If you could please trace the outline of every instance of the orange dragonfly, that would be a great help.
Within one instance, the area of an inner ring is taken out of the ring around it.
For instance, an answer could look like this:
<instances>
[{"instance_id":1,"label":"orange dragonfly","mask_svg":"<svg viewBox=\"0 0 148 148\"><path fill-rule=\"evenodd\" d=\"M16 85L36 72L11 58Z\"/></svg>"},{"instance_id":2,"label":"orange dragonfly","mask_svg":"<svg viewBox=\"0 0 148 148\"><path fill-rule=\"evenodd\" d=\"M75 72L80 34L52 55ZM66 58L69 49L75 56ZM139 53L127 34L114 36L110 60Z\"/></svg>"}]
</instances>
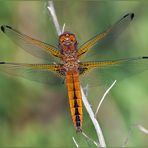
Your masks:
<instances>
[{"instance_id":1,"label":"orange dragonfly","mask_svg":"<svg viewBox=\"0 0 148 148\"><path fill-rule=\"evenodd\" d=\"M133 74L136 72L131 69L131 71L127 71L124 68L135 65L140 64L139 68L140 71L146 69L147 65L143 68L143 62L148 60L148 57L145 56L130 58L110 60L105 60L91 61L81 62L79 61L80 57L86 53L99 41L103 40L109 36L113 37L114 34L120 34L134 18L134 13L129 13L121 18L120 20L107 30L93 37L85 43L78 48L78 43L76 37L73 33L67 32L62 33L59 37L59 44L58 48L35 39L23 34L9 26L5 25L1 26L1 30L16 43L25 50L31 54L40 58L50 60L50 54L54 57L58 58L62 61L59 63L39 64L16 63L0 61L0 69L3 71L20 76L30 78L35 81L46 82L52 86L56 82L60 83L60 80L65 80L67 88L71 114L72 120L77 132L82 132L82 122L83 118L82 105L82 98L80 88L80 76L89 71L94 69L99 70L99 72L106 70L108 75L109 79L111 79L110 75L112 72L112 70L119 71L124 69L126 74L129 73ZM115 79L121 79L122 75L117 78L115 74ZM86 79L87 81L87 76Z\"/></svg>"}]
</instances>

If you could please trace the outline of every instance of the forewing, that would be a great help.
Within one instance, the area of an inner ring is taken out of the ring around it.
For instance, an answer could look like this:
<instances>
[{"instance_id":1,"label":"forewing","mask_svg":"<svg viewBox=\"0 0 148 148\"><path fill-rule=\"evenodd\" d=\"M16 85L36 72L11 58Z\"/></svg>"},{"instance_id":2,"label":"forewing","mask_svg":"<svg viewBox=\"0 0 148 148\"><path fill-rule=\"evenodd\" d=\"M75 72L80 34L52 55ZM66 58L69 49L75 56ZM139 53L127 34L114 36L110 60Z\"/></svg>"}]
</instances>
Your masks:
<instances>
[{"instance_id":1,"label":"forewing","mask_svg":"<svg viewBox=\"0 0 148 148\"><path fill-rule=\"evenodd\" d=\"M85 57L85 59L97 58L108 58L108 55L115 55L116 58L118 55L115 48L110 49L110 47L114 40L116 40L122 32L126 30L126 29L129 25L131 21L132 21L134 17L134 13L129 13L124 16L118 21L108 29L105 31L99 34L92 38L82 45L79 49L83 49L84 50L83 48L88 51L88 53ZM90 49L95 45L98 45L94 48Z\"/></svg>"},{"instance_id":2,"label":"forewing","mask_svg":"<svg viewBox=\"0 0 148 148\"><path fill-rule=\"evenodd\" d=\"M2 27L1 25L1 30L13 41L21 47L27 52L33 55L34 56L50 61L53 57L51 55L59 57L60 55L60 54L59 50L54 47L53 46L40 41L32 38L22 33L21 33L18 31L9 26L3 25Z\"/></svg>"},{"instance_id":3,"label":"forewing","mask_svg":"<svg viewBox=\"0 0 148 148\"><path fill-rule=\"evenodd\" d=\"M0 62L0 72L4 72L9 74L11 76L16 76L21 77L34 81L42 83L46 83L46 84L54 86L55 85L59 85L63 84L64 80L64 78L60 73L60 66L62 65L48 64L32 64L16 63Z\"/></svg>"}]
</instances>

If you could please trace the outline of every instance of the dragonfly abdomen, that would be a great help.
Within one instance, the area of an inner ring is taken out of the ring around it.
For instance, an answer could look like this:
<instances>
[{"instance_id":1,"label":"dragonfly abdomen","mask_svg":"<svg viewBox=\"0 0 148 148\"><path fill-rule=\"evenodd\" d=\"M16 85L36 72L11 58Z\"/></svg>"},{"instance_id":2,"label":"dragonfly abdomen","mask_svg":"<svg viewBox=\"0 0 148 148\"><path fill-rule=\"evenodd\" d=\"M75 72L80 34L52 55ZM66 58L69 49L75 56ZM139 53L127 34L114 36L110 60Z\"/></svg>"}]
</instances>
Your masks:
<instances>
[{"instance_id":1,"label":"dragonfly abdomen","mask_svg":"<svg viewBox=\"0 0 148 148\"><path fill-rule=\"evenodd\" d=\"M82 130L82 114L83 116L82 111L82 100L80 88L79 74L77 73L69 73L71 74L67 74L66 77L66 81L68 92L68 96L69 100L70 108L72 119L73 122L76 128L77 132L83 131Z\"/></svg>"}]
</instances>

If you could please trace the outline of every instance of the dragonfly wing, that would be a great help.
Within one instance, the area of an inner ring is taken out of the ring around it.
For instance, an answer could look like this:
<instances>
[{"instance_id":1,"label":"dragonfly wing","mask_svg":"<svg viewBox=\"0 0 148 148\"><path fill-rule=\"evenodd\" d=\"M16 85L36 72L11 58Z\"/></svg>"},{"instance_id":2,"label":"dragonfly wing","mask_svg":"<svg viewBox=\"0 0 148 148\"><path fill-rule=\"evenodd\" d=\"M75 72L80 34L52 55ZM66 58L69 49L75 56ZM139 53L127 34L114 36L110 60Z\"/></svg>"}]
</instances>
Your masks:
<instances>
[{"instance_id":1,"label":"dragonfly wing","mask_svg":"<svg viewBox=\"0 0 148 148\"><path fill-rule=\"evenodd\" d=\"M37 82L44 83L51 85L59 85L63 83L64 81L64 79L61 73L60 74L61 64L32 64L16 63L4 62L0 62L0 70L1 72L5 72L9 74L10 75L21 77L32 80Z\"/></svg>"},{"instance_id":2,"label":"dragonfly wing","mask_svg":"<svg viewBox=\"0 0 148 148\"><path fill-rule=\"evenodd\" d=\"M105 44L109 43L114 40L118 37L119 37L119 36L122 32L126 30L126 29L129 25L133 19L134 17L134 13L129 13L125 15L118 21L107 31L107 35L105 39L104 40Z\"/></svg>"},{"instance_id":3,"label":"dragonfly wing","mask_svg":"<svg viewBox=\"0 0 148 148\"><path fill-rule=\"evenodd\" d=\"M89 84L93 86L108 85L109 85L115 80L121 80L137 74L146 70L148 70L148 57L138 57L134 58L125 59L113 60L104 61L92 62L88 62L80 63L81 78L81 82L85 85ZM86 73L87 74L83 76L84 73ZM88 74L87 72L88 70ZM90 70L90 74L89 72Z\"/></svg>"},{"instance_id":4,"label":"dragonfly wing","mask_svg":"<svg viewBox=\"0 0 148 148\"><path fill-rule=\"evenodd\" d=\"M18 31L9 26L3 25L2 27L1 25L1 30L13 41L21 47L26 51L34 56L38 57L43 59L50 60L50 54L57 57L60 57L61 55L58 49L57 49L51 45L49 45L45 43L38 40L32 38L22 33L21 33Z\"/></svg>"},{"instance_id":5,"label":"dragonfly wing","mask_svg":"<svg viewBox=\"0 0 148 148\"><path fill-rule=\"evenodd\" d=\"M124 16L118 21L107 30L95 36L89 40L80 47L78 51L78 56L80 56L87 52L88 51L97 43L101 41L102 44L103 42L103 45L108 45L110 41L112 41L120 35L127 27L133 19L134 17L134 13L129 13ZM97 51L99 54L98 50Z\"/></svg>"}]
</instances>

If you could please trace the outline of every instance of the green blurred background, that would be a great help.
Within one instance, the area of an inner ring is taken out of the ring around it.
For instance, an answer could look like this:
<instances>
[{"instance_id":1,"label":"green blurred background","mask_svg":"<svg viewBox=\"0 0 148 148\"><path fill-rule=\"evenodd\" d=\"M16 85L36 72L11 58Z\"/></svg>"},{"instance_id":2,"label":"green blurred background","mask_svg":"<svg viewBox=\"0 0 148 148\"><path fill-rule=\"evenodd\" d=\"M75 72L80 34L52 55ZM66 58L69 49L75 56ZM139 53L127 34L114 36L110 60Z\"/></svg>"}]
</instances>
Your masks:
<instances>
[{"instance_id":1,"label":"green blurred background","mask_svg":"<svg viewBox=\"0 0 148 148\"><path fill-rule=\"evenodd\" d=\"M81 134L76 134L75 130L72 123L70 114L66 88L62 87L61 88L49 86L20 78L13 77L0 73L0 147L7 146L23 146L60 147L75 147L72 138L74 136L80 146L95 147L92 143L87 141ZM135 18L127 30L114 42L110 48L115 49L127 49L129 57L135 56L148 55L148 10L147 12L148 4L146 1L108 1L64 1L55 1L55 6L61 27L65 22L66 26L65 29L76 34L79 44L83 43L98 33L106 29L128 12L135 12ZM147 80L148 71L144 71L143 73L138 73L132 77L116 83L116 84L107 97L101 107L97 117L102 129L108 146L122 146L126 138L129 137L127 146L148 146L148 136L143 133L135 127L133 127L133 124L139 124L148 129L148 78ZM33 37L49 43L56 46L58 45L58 37L57 35L47 8L47 1L0 1L0 24L7 24ZM1 32L0 35L0 60L9 61L35 63L44 62L32 56L22 50L10 40ZM106 89L98 87L89 88L89 100L94 111L95 111L101 97ZM93 126L85 109L83 109L84 115L83 129L90 137L97 141L97 137ZM129 136L129 132L132 127L132 129Z\"/></svg>"}]
</instances>

